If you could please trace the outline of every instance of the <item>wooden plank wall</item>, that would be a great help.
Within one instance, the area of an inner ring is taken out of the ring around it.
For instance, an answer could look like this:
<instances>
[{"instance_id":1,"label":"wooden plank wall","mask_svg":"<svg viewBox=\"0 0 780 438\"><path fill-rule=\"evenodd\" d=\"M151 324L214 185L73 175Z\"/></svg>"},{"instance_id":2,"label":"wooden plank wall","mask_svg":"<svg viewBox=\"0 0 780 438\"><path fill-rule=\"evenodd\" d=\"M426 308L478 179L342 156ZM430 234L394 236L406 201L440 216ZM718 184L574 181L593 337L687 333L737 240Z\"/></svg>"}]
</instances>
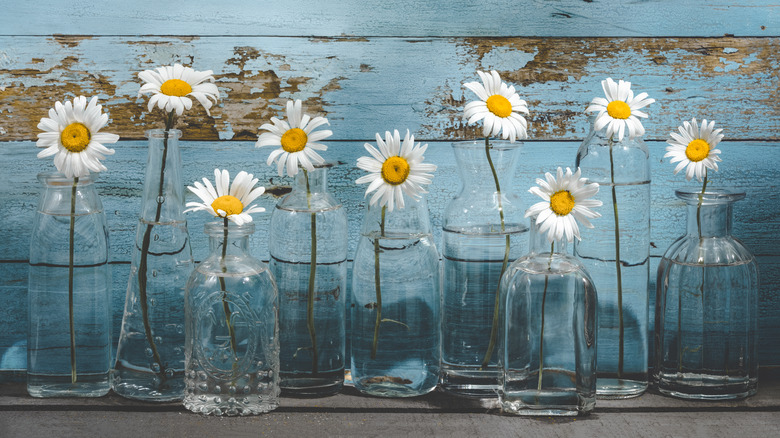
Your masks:
<instances>
[{"instance_id":1,"label":"wooden plank wall","mask_svg":"<svg viewBox=\"0 0 780 438\"><path fill-rule=\"evenodd\" d=\"M462 106L473 97L461 87L463 82L477 80L475 70L497 69L529 103L530 140L526 142L514 186L528 206L533 201L526 191L542 172L573 164L577 147L589 128L584 109L591 98L601 94L599 81L607 77L626 79L658 101L647 109L651 117L645 124L653 165L652 267L684 227L684 207L673 195L674 188L693 187L663 157L667 134L683 121L695 117L716 120L725 133L721 168L711 184L745 189L748 197L735 207L735 232L758 257L761 273L761 364L780 365L780 172L775 164L780 157L780 78L780 6L764 0L649 1L633 3L593 0L449 2L353 0L331 1L297 0L250 6L236 0L179 4L144 0L133 2L106 1L97 6L63 1L43 0L5 4L0 19L0 199L4 200L0 215L0 370L23 370L26 310L27 259L30 224L39 191L35 173L53 168L51 161L35 159L36 125L55 101L81 95L98 95L111 117L110 130L123 137L99 182L111 232L116 337L121 314L145 161L144 129L161 127L161 114L146 112L146 98L137 96L139 71L179 61L200 70L213 69L222 99L208 117L200 107L188 113L181 123L186 183L210 175L214 166L253 172L276 194L290 184L264 165L269 150L253 149L258 127L272 116L282 116L287 99L303 99L308 112L328 116L334 134L326 157L335 164L330 184L349 212L352 249L362 213L364 193L352 183L362 173L353 166L365 142L387 129L409 130L431 145L426 159L440 166L428 197L435 229L440 228L442 211L457 189L458 179L449 142L477 137L481 133L461 121ZM195 214L189 223L196 260L205 256L206 242L201 231L206 218ZM267 215L258 215L254 254L267 259ZM277 201L272 195L261 198L267 209Z\"/></svg>"}]
</instances>

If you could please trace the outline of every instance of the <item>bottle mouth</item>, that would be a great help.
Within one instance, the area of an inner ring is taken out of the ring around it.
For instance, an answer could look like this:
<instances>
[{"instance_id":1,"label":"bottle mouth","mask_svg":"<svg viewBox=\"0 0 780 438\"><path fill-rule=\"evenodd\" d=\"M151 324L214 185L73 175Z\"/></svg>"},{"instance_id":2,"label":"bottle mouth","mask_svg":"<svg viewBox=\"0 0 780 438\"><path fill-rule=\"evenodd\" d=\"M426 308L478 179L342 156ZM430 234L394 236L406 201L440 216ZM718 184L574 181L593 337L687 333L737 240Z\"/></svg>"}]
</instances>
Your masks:
<instances>
[{"instance_id":1,"label":"bottle mouth","mask_svg":"<svg viewBox=\"0 0 780 438\"><path fill-rule=\"evenodd\" d=\"M513 143L508 140L490 139L489 142L492 150L499 150L497 151L518 149L524 144L522 140L517 140ZM452 147L457 150L459 149L466 150L474 149L485 150L485 139L480 140L472 140L452 142Z\"/></svg>"},{"instance_id":2,"label":"bottle mouth","mask_svg":"<svg viewBox=\"0 0 780 438\"><path fill-rule=\"evenodd\" d=\"M250 222L239 225L229 220L227 228L228 234L234 237L238 237L247 236L253 234L255 230L255 223ZM223 221L216 222L209 222L204 225L204 232L210 236L223 236L226 228Z\"/></svg>"},{"instance_id":3,"label":"bottle mouth","mask_svg":"<svg viewBox=\"0 0 780 438\"><path fill-rule=\"evenodd\" d=\"M59 172L42 172L37 175L37 179L42 183L52 186L73 186L74 178L67 177L63 174ZM87 175L79 177L78 180L77 186L82 186L91 184L97 180L99 174L95 173L91 173Z\"/></svg>"},{"instance_id":4,"label":"bottle mouth","mask_svg":"<svg viewBox=\"0 0 780 438\"><path fill-rule=\"evenodd\" d=\"M729 203L738 201L745 198L746 194L745 191L733 188L719 188L707 189L703 194L700 190L692 189L679 189L675 190L675 195L680 199L688 203L698 204L701 200L702 205L708 205Z\"/></svg>"},{"instance_id":5,"label":"bottle mouth","mask_svg":"<svg viewBox=\"0 0 780 438\"><path fill-rule=\"evenodd\" d=\"M162 129L153 129L145 131L145 136L150 139L164 139L166 130ZM168 131L168 139L178 139L182 136L182 131L176 129L172 129Z\"/></svg>"}]
</instances>

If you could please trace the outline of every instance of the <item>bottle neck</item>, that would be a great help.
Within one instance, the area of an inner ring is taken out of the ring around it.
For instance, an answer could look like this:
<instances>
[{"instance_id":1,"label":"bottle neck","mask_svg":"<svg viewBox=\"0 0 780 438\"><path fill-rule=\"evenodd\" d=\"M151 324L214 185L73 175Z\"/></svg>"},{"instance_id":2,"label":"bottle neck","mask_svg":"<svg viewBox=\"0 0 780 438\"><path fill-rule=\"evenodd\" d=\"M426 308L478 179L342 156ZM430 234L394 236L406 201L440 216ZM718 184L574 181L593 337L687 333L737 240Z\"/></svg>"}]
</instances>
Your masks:
<instances>
[{"instance_id":1,"label":"bottle neck","mask_svg":"<svg viewBox=\"0 0 780 438\"><path fill-rule=\"evenodd\" d=\"M159 222L184 221L183 209L184 205L184 186L182 180L182 165L179 147L179 139L182 131L174 130L167 131L161 130L151 130L146 132L148 139L148 152L141 214L143 219L150 222Z\"/></svg>"},{"instance_id":2,"label":"bottle neck","mask_svg":"<svg viewBox=\"0 0 780 438\"><path fill-rule=\"evenodd\" d=\"M205 231L209 238L209 242L210 256L218 258L231 256L238 257L250 256L249 245L249 237L254 233L255 227L253 223L247 223L239 226L229 221L227 228L223 220L218 222L213 222L205 224Z\"/></svg>"},{"instance_id":3,"label":"bottle neck","mask_svg":"<svg viewBox=\"0 0 780 438\"><path fill-rule=\"evenodd\" d=\"M715 189L704 193L688 190L677 190L675 194L687 204L687 234L692 237L720 237L730 235L732 230L732 214L734 202L744 198L746 193L732 190Z\"/></svg>"},{"instance_id":4,"label":"bottle neck","mask_svg":"<svg viewBox=\"0 0 780 438\"><path fill-rule=\"evenodd\" d=\"M102 212L103 207L94 184L97 174L83 176L77 179L66 177L60 173L54 173L42 173L38 175L38 180L45 186L39 201L38 210L47 214L68 216L72 213L81 216L89 214Z\"/></svg>"},{"instance_id":5,"label":"bottle neck","mask_svg":"<svg viewBox=\"0 0 780 438\"><path fill-rule=\"evenodd\" d=\"M417 236L428 235L432 233L427 204L424 197L418 200L414 200L404 194L404 208L398 208L397 204L392 211L382 207L378 204L371 206L367 203L367 207L362 225L361 234L376 237L385 237L396 238L406 236Z\"/></svg>"},{"instance_id":6,"label":"bottle neck","mask_svg":"<svg viewBox=\"0 0 780 438\"><path fill-rule=\"evenodd\" d=\"M530 218L529 247L529 254L545 255L549 256L551 252L560 255L566 255L568 252L568 248L567 241L564 239L556 240L552 242L548 239L548 232L540 232L540 225L536 224L537 215Z\"/></svg>"},{"instance_id":7,"label":"bottle neck","mask_svg":"<svg viewBox=\"0 0 780 438\"><path fill-rule=\"evenodd\" d=\"M295 177L294 183L292 188L294 192L299 192L303 194L315 194L327 192L327 172L328 168L324 167L316 168L312 171L307 171L304 169L299 169L299 171Z\"/></svg>"},{"instance_id":8,"label":"bottle neck","mask_svg":"<svg viewBox=\"0 0 780 438\"><path fill-rule=\"evenodd\" d=\"M498 178L502 193L513 189L512 181L515 174L521 143L490 139L486 150L485 139L481 140L452 143L464 191L469 192L485 191L490 192L497 192L495 178Z\"/></svg>"}]
</instances>

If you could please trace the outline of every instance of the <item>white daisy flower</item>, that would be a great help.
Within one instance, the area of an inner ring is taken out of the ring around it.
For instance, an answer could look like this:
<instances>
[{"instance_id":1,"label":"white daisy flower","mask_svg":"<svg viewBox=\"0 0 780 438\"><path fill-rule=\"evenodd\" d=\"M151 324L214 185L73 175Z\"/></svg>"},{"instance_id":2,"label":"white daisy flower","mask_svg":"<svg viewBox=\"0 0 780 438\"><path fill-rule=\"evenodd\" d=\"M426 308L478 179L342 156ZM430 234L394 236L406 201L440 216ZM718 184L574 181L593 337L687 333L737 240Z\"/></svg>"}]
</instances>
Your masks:
<instances>
[{"instance_id":1,"label":"white daisy flower","mask_svg":"<svg viewBox=\"0 0 780 438\"><path fill-rule=\"evenodd\" d=\"M378 200L381 206L387 206L389 211L393 211L395 203L399 208L404 208L403 193L415 199L420 198L421 194L426 192L422 186L431 183L433 175L427 172L434 172L438 166L427 163L423 163L424 153L429 145L414 144L414 137L407 131L402 144L398 130L394 130L393 134L386 130L384 142L378 132L375 137L379 150L367 143L363 145L371 156L360 157L357 161L357 167L371 173L357 179L356 184L370 183L364 195L376 190L370 201L370 205L375 205Z\"/></svg>"},{"instance_id":2,"label":"white daisy flower","mask_svg":"<svg viewBox=\"0 0 780 438\"><path fill-rule=\"evenodd\" d=\"M716 122L712 121L708 124L706 118L698 126L697 121L694 117L690 122L685 121L683 125L678 127L679 134L670 132L671 140L666 141L671 145L666 147L667 152L664 157L671 157L670 163L679 163L674 170L675 175L687 166L686 173L687 180L691 180L694 176L700 181L707 175L707 169L718 170L717 162L722 161L718 155L722 152L714 147L723 139L722 129L713 129Z\"/></svg>"},{"instance_id":3,"label":"white daisy flower","mask_svg":"<svg viewBox=\"0 0 780 438\"><path fill-rule=\"evenodd\" d=\"M272 151L267 160L268 166L277 159L278 174L283 177L285 166L289 177L297 174L299 165L309 171L314 171L314 165L324 164L324 160L316 151L327 151L327 146L317 142L333 135L331 130L313 131L320 126L329 123L325 117L316 117L312 119L309 115L303 113L301 100L287 101L286 110L288 123L273 116L271 120L272 124L263 124L259 129L269 131L261 134L256 143L256 147L271 146L281 146L276 150Z\"/></svg>"},{"instance_id":4,"label":"white daisy flower","mask_svg":"<svg viewBox=\"0 0 780 438\"><path fill-rule=\"evenodd\" d=\"M175 64L171 66L159 67L154 70L146 70L138 74L139 78L146 82L139 90L139 95L153 93L148 104L148 109L150 113L156 104L159 108L169 113L175 110L177 115L181 116L185 110L191 109L192 105L191 97L195 98L204 108L210 116L209 110L219 97L219 92L215 84L212 70L202 71L197 71L189 67L185 67L180 64Z\"/></svg>"},{"instance_id":5,"label":"white daisy flower","mask_svg":"<svg viewBox=\"0 0 780 438\"><path fill-rule=\"evenodd\" d=\"M98 97L92 97L88 104L85 96L78 96L71 102L67 101L63 104L58 101L53 109L49 109L49 117L43 117L37 127L45 132L38 134L37 146L46 149L38 153L38 158L43 158L55 155L54 162L56 169L70 179L88 175L90 171L99 172L107 170L105 166L100 162L107 155L113 155L116 151L105 147L102 143L117 143L119 135L99 131L108 124L108 115L102 112L102 105L97 105Z\"/></svg>"},{"instance_id":6,"label":"white daisy flower","mask_svg":"<svg viewBox=\"0 0 780 438\"><path fill-rule=\"evenodd\" d=\"M599 185L595 183L588 183L588 179L580 178L581 172L579 168L573 175L571 169L567 167L565 175L562 169L558 166L556 178L548 172L545 176L546 180L540 179L535 180L539 187L530 188L529 192L538 196L545 200L530 207L525 213L525 217L538 215L535 223L540 226L540 232L547 232L547 237L550 242L561 240L564 236L570 243L576 238L581 241L577 220L588 228L594 228L589 219L597 218L602 215L590 209L603 205L601 200L591 199L599 190Z\"/></svg>"},{"instance_id":7,"label":"white daisy flower","mask_svg":"<svg viewBox=\"0 0 780 438\"><path fill-rule=\"evenodd\" d=\"M492 71L488 74L477 70L483 84L475 81L463 85L475 93L480 100L468 103L464 109L464 118L468 120L469 126L483 119L483 133L484 137L498 136L500 132L503 139L509 139L511 143L518 139L527 138L527 120L518 113L529 113L526 101L520 99L513 86L509 86L502 81L497 71Z\"/></svg>"},{"instance_id":8,"label":"white daisy flower","mask_svg":"<svg viewBox=\"0 0 780 438\"><path fill-rule=\"evenodd\" d=\"M633 138L644 134L645 130L639 118L648 118L647 114L639 110L655 101L655 99L649 98L647 93L641 93L635 97L631 88L631 83L621 80L616 84L610 77L601 82L606 98L598 97L594 98L586 109L586 112L598 112L593 128L598 131L607 126L606 134L607 138L618 137L618 141L622 140L627 129L629 138Z\"/></svg>"},{"instance_id":9,"label":"white daisy flower","mask_svg":"<svg viewBox=\"0 0 780 438\"><path fill-rule=\"evenodd\" d=\"M203 184L195 181L194 186L188 186L189 190L199 197L204 202L190 202L185 205L189 208L184 212L197 211L206 211L216 217L221 217L229 219L239 225L253 221L250 214L258 212L264 212L265 208L250 205L254 200L264 193L264 187L254 187L259 180L243 170L238 174L231 185L229 172L225 170L214 169L216 189L207 178L203 178Z\"/></svg>"}]
</instances>

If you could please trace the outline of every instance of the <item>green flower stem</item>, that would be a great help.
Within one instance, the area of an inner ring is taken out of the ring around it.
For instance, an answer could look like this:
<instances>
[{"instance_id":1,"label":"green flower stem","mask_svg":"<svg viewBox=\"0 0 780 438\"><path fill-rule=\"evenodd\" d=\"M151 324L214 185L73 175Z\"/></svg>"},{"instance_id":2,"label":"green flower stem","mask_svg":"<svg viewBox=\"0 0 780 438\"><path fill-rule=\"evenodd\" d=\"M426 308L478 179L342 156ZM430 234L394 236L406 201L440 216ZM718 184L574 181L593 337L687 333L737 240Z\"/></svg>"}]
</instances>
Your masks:
<instances>
[{"instance_id":1,"label":"green flower stem","mask_svg":"<svg viewBox=\"0 0 780 438\"><path fill-rule=\"evenodd\" d=\"M71 193L69 240L69 277L68 281L69 317L70 341L70 354L71 376L71 383L75 384L77 381L76 354L75 329L74 320L74 251L75 229L75 208L78 182L79 178L75 177L73 183Z\"/></svg>"},{"instance_id":2,"label":"green flower stem","mask_svg":"<svg viewBox=\"0 0 780 438\"><path fill-rule=\"evenodd\" d=\"M375 286L377 305L377 314L375 324L373 340L371 352L371 359L375 359L376 357L380 325L382 320L381 314L382 312L382 304L380 274L380 263L379 259L380 249L380 238L385 236L385 222L386 206L383 206L381 211L380 236L376 237L374 241L375 263Z\"/></svg>"},{"instance_id":3,"label":"green flower stem","mask_svg":"<svg viewBox=\"0 0 780 438\"><path fill-rule=\"evenodd\" d=\"M235 332L234 328L231 322L231 313L228 300L227 299L227 294L225 280L224 276L220 276L219 281L222 292L222 298L223 308L230 338L230 343L234 358L237 362L237 346ZM226 259L228 240L228 218L224 217L224 228L222 254L220 262L222 272L227 273ZM236 363L234 361L234 368Z\"/></svg>"},{"instance_id":4,"label":"green flower stem","mask_svg":"<svg viewBox=\"0 0 780 438\"><path fill-rule=\"evenodd\" d=\"M622 273L620 251L620 238L619 219L614 170L613 150L614 142L610 137L609 141L611 186L611 190L614 213L614 222L615 248L616 258L615 262L616 266L617 292L619 324L619 332L618 373L617 371L618 379L622 377L624 365L624 324L622 298Z\"/></svg>"},{"instance_id":5,"label":"green flower stem","mask_svg":"<svg viewBox=\"0 0 780 438\"><path fill-rule=\"evenodd\" d=\"M316 213L311 211L311 250L310 269L308 285L307 310L307 325L311 340L312 346L312 374L318 375L318 355L314 317L315 280L316 278L317 262ZM310 211L312 209L311 202L311 193L308 173L304 168L303 171L306 181L307 197L307 205Z\"/></svg>"},{"instance_id":6,"label":"green flower stem","mask_svg":"<svg viewBox=\"0 0 780 438\"><path fill-rule=\"evenodd\" d=\"M554 242L551 243L550 258L548 264L548 272L545 276L545 281L543 293L541 315L540 343L539 352L539 367L537 391L541 391L542 387L543 369L543 349L544 335L545 313L546 295L548 287L549 276L551 271L551 266L554 249Z\"/></svg>"},{"instance_id":7,"label":"green flower stem","mask_svg":"<svg viewBox=\"0 0 780 438\"><path fill-rule=\"evenodd\" d=\"M506 233L505 240L505 252L501 270L495 294L495 299L492 323L491 334L487 350L481 366L482 369L487 368L493 353L497 339L499 318L500 287L501 279L507 267L510 249L510 236ZM495 183L498 203L499 214L500 218L501 232L505 232L505 221L501 198L501 192L499 180L489 151L490 149L489 138L485 137L485 152L492 174Z\"/></svg>"},{"instance_id":8,"label":"green flower stem","mask_svg":"<svg viewBox=\"0 0 780 438\"><path fill-rule=\"evenodd\" d=\"M137 276L139 289L139 301L141 306L143 322L147 341L152 351L153 359L159 366L159 370L157 373L160 379L160 386L162 386L166 379L163 364L155 343L149 319L147 288L148 253L151 241L151 234L154 224L148 223L142 241L142 247ZM169 132L173 127L175 123L175 114L172 110L167 116L164 134L163 151L159 182L155 223L160 220L163 201L164 187L164 173L166 164L168 148L168 140Z\"/></svg>"}]
</instances>

